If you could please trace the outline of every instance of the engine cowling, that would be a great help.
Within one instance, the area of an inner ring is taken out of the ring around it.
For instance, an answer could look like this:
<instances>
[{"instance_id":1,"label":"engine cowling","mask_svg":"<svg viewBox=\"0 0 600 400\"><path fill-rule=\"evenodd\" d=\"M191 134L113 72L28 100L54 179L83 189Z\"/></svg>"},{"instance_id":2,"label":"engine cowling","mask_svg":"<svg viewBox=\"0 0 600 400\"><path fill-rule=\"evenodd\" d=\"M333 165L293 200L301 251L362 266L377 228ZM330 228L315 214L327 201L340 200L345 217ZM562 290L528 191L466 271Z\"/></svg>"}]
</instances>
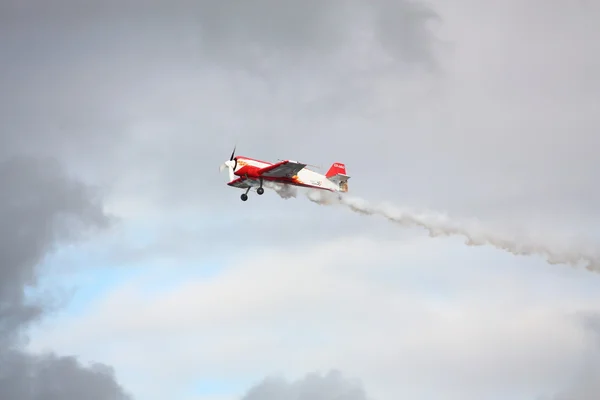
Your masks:
<instances>
[{"instance_id":1,"label":"engine cowling","mask_svg":"<svg viewBox=\"0 0 600 400\"><path fill-rule=\"evenodd\" d=\"M236 171L235 170L235 175L240 176L246 176L249 178L255 179L259 178L259 176L258 171L261 169L255 166L246 165Z\"/></svg>"}]
</instances>

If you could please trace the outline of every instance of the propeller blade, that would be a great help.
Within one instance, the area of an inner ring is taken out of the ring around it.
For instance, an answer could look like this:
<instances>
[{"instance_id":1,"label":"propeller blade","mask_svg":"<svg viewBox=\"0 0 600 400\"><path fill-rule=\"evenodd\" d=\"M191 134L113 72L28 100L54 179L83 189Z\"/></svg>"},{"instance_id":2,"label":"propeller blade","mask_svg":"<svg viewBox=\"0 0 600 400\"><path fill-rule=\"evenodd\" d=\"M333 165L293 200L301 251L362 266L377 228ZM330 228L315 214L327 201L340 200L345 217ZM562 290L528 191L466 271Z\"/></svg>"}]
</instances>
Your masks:
<instances>
[{"instance_id":1,"label":"propeller blade","mask_svg":"<svg viewBox=\"0 0 600 400\"><path fill-rule=\"evenodd\" d=\"M234 157L236 148L236 145L235 145L232 153L230 159L230 161L232 161Z\"/></svg>"}]
</instances>

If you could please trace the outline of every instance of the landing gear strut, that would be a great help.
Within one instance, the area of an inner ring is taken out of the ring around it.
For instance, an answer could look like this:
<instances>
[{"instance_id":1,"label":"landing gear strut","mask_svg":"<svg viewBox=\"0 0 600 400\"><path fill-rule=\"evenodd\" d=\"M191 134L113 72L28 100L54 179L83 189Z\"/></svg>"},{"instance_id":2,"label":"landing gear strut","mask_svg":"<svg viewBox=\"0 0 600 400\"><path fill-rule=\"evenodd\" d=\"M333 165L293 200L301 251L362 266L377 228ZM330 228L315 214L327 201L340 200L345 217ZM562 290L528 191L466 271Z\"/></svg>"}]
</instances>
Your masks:
<instances>
[{"instance_id":1,"label":"landing gear strut","mask_svg":"<svg viewBox=\"0 0 600 400\"><path fill-rule=\"evenodd\" d=\"M241 200L243 201L247 201L248 200L248 196L247 193L249 192L250 188L249 186L248 188L245 193L244 192L241 196Z\"/></svg>"},{"instance_id":2,"label":"landing gear strut","mask_svg":"<svg viewBox=\"0 0 600 400\"><path fill-rule=\"evenodd\" d=\"M256 191L258 195L263 195L265 191L264 192L263 183L262 177L260 180L260 186ZM241 195L241 200L243 201L247 201L248 199L248 192L249 192L251 187L248 187L246 191L246 192Z\"/></svg>"}]
</instances>

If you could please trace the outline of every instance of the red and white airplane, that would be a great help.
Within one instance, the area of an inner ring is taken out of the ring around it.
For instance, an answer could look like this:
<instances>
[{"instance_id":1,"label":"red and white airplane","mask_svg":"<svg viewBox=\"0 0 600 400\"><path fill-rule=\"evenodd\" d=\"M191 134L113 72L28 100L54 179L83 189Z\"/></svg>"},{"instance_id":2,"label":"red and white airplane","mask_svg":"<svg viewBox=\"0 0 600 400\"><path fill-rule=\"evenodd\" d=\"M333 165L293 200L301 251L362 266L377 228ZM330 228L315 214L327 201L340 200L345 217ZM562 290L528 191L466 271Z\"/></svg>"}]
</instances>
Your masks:
<instances>
[{"instance_id":1,"label":"red and white airplane","mask_svg":"<svg viewBox=\"0 0 600 400\"><path fill-rule=\"evenodd\" d=\"M286 160L276 163L272 163L242 156L235 156L235 146L230 159L220 166L221 173L225 168L229 168L229 180L228 185L234 187L247 190L241 196L242 201L248 200L248 192L255 186L257 194L261 195L265 192L262 184L266 181L289 185L325 190L333 192L347 192L350 176L346 175L345 165L337 162L333 164L325 175L318 173L306 168L308 164L301 163L290 160Z\"/></svg>"}]
</instances>

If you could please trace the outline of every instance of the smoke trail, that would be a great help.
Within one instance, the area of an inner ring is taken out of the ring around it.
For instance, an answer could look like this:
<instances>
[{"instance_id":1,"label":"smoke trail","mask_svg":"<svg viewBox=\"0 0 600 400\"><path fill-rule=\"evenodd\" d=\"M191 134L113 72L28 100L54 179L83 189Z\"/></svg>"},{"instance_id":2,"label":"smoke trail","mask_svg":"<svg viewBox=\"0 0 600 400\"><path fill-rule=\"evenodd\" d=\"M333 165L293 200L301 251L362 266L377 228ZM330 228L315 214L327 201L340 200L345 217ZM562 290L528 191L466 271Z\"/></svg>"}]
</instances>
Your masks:
<instances>
[{"instance_id":1,"label":"smoke trail","mask_svg":"<svg viewBox=\"0 0 600 400\"><path fill-rule=\"evenodd\" d=\"M321 205L344 205L354 212L365 215L380 215L393 222L404 226L411 227L418 226L428 231L430 237L447 236L462 236L466 238L465 244L469 246L477 246L490 245L516 255L536 255L543 256L549 264L566 264L576 267L582 262L587 270L600 273L600 255L583 251L569 250L559 250L554 247L529 238L516 238L512 235L504 235L490 232L477 223L473 222L460 222L452 219L442 214L431 212L419 212L408 209L401 209L388 205L373 206L363 199L349 197L322 191L308 191L307 196L311 201Z\"/></svg>"},{"instance_id":2,"label":"smoke trail","mask_svg":"<svg viewBox=\"0 0 600 400\"><path fill-rule=\"evenodd\" d=\"M263 185L265 188L269 188L274 190L281 198L286 199L293 198L297 197L297 189L290 185L286 185L275 182L266 181Z\"/></svg>"}]
</instances>

